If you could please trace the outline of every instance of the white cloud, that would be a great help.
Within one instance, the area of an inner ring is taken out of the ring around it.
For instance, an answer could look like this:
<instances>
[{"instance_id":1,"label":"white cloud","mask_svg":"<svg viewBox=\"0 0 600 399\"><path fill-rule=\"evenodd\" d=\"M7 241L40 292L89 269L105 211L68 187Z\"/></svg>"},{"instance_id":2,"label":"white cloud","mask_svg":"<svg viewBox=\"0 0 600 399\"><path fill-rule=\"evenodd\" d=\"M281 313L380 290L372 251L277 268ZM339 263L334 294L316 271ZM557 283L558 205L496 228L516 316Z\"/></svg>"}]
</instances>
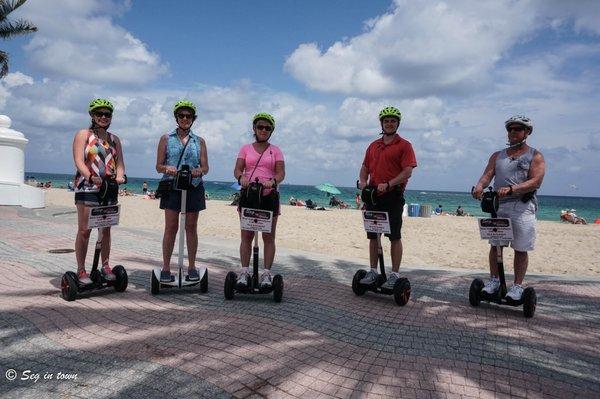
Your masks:
<instances>
[{"instance_id":1,"label":"white cloud","mask_svg":"<svg viewBox=\"0 0 600 399\"><path fill-rule=\"evenodd\" d=\"M145 44L123 28L114 23L112 14L118 13L128 7L128 3L123 4L96 0L64 0L54 2L51 8L44 2L30 2L19 10L19 16L30 20L38 27L38 31L25 47L28 56L34 67L46 75L59 79L72 79L95 84L139 85L153 80L167 72L168 68L161 60L158 54L149 50Z\"/></svg>"},{"instance_id":2,"label":"white cloud","mask_svg":"<svg viewBox=\"0 0 600 399\"><path fill-rule=\"evenodd\" d=\"M416 97L451 91L460 92L485 82L489 70L512 45L531 29L533 18L525 3L518 2L480 1L456 1L447 3L435 0L416 2L405 0L396 0L391 11L369 21L365 32L345 42L337 42L322 52L316 43L301 44L286 60L285 69L313 90L372 96L400 95L404 97Z\"/></svg>"}]
</instances>

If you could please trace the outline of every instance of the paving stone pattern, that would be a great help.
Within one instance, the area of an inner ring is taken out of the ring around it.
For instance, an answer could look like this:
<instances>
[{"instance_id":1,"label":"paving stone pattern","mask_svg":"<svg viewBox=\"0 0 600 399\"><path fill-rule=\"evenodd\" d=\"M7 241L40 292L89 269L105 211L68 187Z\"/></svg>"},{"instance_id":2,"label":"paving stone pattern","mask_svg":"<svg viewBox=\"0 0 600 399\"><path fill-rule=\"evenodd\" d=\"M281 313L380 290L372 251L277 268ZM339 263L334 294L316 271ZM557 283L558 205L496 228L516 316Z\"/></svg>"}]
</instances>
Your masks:
<instances>
[{"instance_id":1,"label":"paving stone pattern","mask_svg":"<svg viewBox=\"0 0 600 399\"><path fill-rule=\"evenodd\" d=\"M126 266L130 285L124 294L107 289L87 294L70 303L60 297L60 277L66 270L75 270L74 253L52 254L49 250L73 247L77 219L69 208L26 209L0 206L0 397L14 398L138 398L220 397L319 398L600 398L600 279L545 276L527 277L538 293L538 308L533 319L524 319L521 309L484 304L473 309L466 298L472 278L486 273L402 266L402 273L411 280L412 296L407 306L397 307L392 297L369 294L357 298L349 287L355 270L366 267L359 262L279 248L274 268L285 277L284 301L275 304L270 296L236 296L232 302L223 298L223 281L228 270L238 270L238 242L200 238L198 262L209 269L209 293L201 294L197 288L166 290L156 297L149 294L151 268L160 266L162 232L114 227L111 263ZM75 380L58 379L58 373L77 375ZM6 376L13 369L18 377L11 382ZM38 373L39 380L20 379ZM88 257L91 264L94 231Z\"/></svg>"}]
</instances>

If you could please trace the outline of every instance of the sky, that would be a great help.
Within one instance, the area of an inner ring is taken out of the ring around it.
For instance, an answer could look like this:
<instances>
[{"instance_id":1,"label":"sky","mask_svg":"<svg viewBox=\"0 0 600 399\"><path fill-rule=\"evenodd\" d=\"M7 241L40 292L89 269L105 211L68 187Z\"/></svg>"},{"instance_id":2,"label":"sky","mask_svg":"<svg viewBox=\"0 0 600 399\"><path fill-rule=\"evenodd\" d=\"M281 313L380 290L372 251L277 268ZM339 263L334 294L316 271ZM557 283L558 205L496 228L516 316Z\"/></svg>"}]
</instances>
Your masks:
<instances>
[{"instance_id":1,"label":"sky","mask_svg":"<svg viewBox=\"0 0 600 399\"><path fill-rule=\"evenodd\" d=\"M546 159L546 174L540 194L600 197L600 23L600 2L549 0L504 1L316 0L258 0L254 1L62 0L30 0L9 17L29 19L39 29L37 33L0 42L0 48L10 54L10 74L0 81L0 113L12 118L12 127L27 136L25 169L32 172L73 173L72 140L77 131L90 125L86 107L92 98L107 98L116 106L110 131L122 138L127 175L139 177L161 177L155 172L156 149L160 136L176 128L171 108L178 99L188 99L196 103L199 116L192 129L207 142L210 170L207 180L233 181L233 170L239 147L251 141L251 117L258 112L269 112L277 119L271 142L282 149L286 163L286 184L318 184L324 182L346 187L354 185L368 144L379 137L378 110L389 105L399 108L403 114L399 134L413 144L418 164L407 188L418 190L468 191L480 176L492 153L506 147L505 119L517 113L531 117L535 127L527 143L541 151Z\"/></svg>"}]
</instances>

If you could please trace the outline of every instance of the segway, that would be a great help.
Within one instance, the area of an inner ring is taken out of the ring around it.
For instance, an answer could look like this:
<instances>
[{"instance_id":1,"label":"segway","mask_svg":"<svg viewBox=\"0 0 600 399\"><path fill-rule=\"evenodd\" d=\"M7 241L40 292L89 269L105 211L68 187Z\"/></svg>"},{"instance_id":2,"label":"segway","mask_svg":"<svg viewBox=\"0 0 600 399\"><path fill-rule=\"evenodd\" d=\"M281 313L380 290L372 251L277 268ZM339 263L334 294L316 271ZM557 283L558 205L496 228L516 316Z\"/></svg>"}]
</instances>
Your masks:
<instances>
[{"instance_id":1,"label":"segway","mask_svg":"<svg viewBox=\"0 0 600 399\"><path fill-rule=\"evenodd\" d=\"M532 318L535 312L537 301L537 296L533 287L528 287L524 289L523 294L520 300L515 300L506 296L507 292L503 261L503 246L496 244L496 259L500 283L499 289L492 294L483 291L484 283L481 279L477 278L472 281L469 292L469 301L471 305L475 307L479 306L481 301L492 302L500 305L519 306L523 305L523 313L526 318ZM483 212L491 214L492 219L479 219L480 229L491 229L492 233L499 233L503 229L510 229L512 234L512 227L509 219L498 218L497 213L499 206L499 200L497 192L493 191L492 187L488 187L489 192L484 192L481 199L481 207Z\"/></svg>"},{"instance_id":2,"label":"segway","mask_svg":"<svg viewBox=\"0 0 600 399\"><path fill-rule=\"evenodd\" d=\"M224 284L224 295L225 299L230 300L234 298L236 292L242 294L260 295L273 293L273 298L275 302L282 302L284 286L283 277L279 274L274 275L271 286L267 287L261 287L258 280L259 268L259 247L258 242L259 236L259 232L271 232L273 212L260 209L257 209L261 199L263 186L259 183L257 178L255 182L250 183L249 186L240 197L240 208L242 229L247 230L254 230L253 245L253 273L246 286L237 284L237 274L231 270L226 276Z\"/></svg>"},{"instance_id":3,"label":"segway","mask_svg":"<svg viewBox=\"0 0 600 399\"><path fill-rule=\"evenodd\" d=\"M187 276L183 277L183 264L185 245L185 228L187 200L187 190L193 188L191 181L192 179L191 172L188 165L182 165L175 178L173 184L173 189L181 191L181 202L178 237L179 238L178 263L178 272L176 276L171 276L171 282L161 282L160 278L162 267L154 268L151 274L151 295L157 295L162 288L178 288L189 287L199 285L201 294L208 292L208 270L204 267L198 268L199 280L190 281Z\"/></svg>"},{"instance_id":4,"label":"segway","mask_svg":"<svg viewBox=\"0 0 600 399\"><path fill-rule=\"evenodd\" d=\"M378 223L379 215L383 220L388 221L387 225L389 229L389 222L387 218L387 212L377 211L377 188L373 186L366 186L361 193L361 199L367 206L368 210L363 211L363 218L372 221L371 227L367 228L367 223L365 223L365 231L377 233L377 239L378 260L380 272L377 280L371 284L361 284L360 281L366 276L367 271L363 269L358 270L354 275L352 282L352 290L358 296L362 296L368 291L378 294L389 295L393 295L397 305L402 306L406 305L409 300L411 292L411 286L408 278L399 278L394 285L393 289L389 289L381 287L387 280L385 269L383 251L381 243L381 233Z\"/></svg>"},{"instance_id":5,"label":"segway","mask_svg":"<svg viewBox=\"0 0 600 399\"><path fill-rule=\"evenodd\" d=\"M118 195L118 184L113 176L103 179L100 189L99 196L101 199L99 206L91 208L88 223L89 228L98 227L98 232L97 241L96 241L92 268L89 276L92 282L86 285L80 283L77 274L71 271L64 273L61 280L61 291L63 299L70 301L74 301L79 294L90 291L112 287L118 292L122 292L126 290L128 283L128 277L125 268L120 264L111 269L115 277L115 281L106 280L98 268L104 229L111 226L118 225L119 217L119 205L107 205L109 201L116 202ZM125 175L124 185L128 181Z\"/></svg>"}]
</instances>

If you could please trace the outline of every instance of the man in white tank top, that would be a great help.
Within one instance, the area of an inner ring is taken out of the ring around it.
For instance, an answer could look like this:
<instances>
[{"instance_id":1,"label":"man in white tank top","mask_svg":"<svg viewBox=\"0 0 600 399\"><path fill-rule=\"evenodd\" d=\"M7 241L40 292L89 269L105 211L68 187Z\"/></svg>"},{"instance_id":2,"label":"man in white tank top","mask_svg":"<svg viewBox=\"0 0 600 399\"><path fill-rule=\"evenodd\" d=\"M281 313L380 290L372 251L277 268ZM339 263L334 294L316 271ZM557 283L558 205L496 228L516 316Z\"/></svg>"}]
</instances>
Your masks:
<instances>
[{"instance_id":1,"label":"man in white tank top","mask_svg":"<svg viewBox=\"0 0 600 399\"><path fill-rule=\"evenodd\" d=\"M533 124L529 118L521 115L517 115L510 118L505 122L508 138L508 148L492 154L482 176L473 190L473 197L480 199L484 190L494 178L494 188L500 199L500 207L498 211L498 217L510 218L513 226L514 239L510 244L515 251L514 262L514 284L506 294L514 300L520 300L524 289L522 285L528 265L528 251L533 251L536 237L536 222L535 213L537 209L537 200L534 192L541 186L545 172L545 162L542 154L537 150L527 145L526 140L532 134ZM498 242L490 240L489 260L491 277L490 281L482 289L491 295L499 288L498 269L496 261L496 245L508 246L508 242Z\"/></svg>"}]
</instances>

